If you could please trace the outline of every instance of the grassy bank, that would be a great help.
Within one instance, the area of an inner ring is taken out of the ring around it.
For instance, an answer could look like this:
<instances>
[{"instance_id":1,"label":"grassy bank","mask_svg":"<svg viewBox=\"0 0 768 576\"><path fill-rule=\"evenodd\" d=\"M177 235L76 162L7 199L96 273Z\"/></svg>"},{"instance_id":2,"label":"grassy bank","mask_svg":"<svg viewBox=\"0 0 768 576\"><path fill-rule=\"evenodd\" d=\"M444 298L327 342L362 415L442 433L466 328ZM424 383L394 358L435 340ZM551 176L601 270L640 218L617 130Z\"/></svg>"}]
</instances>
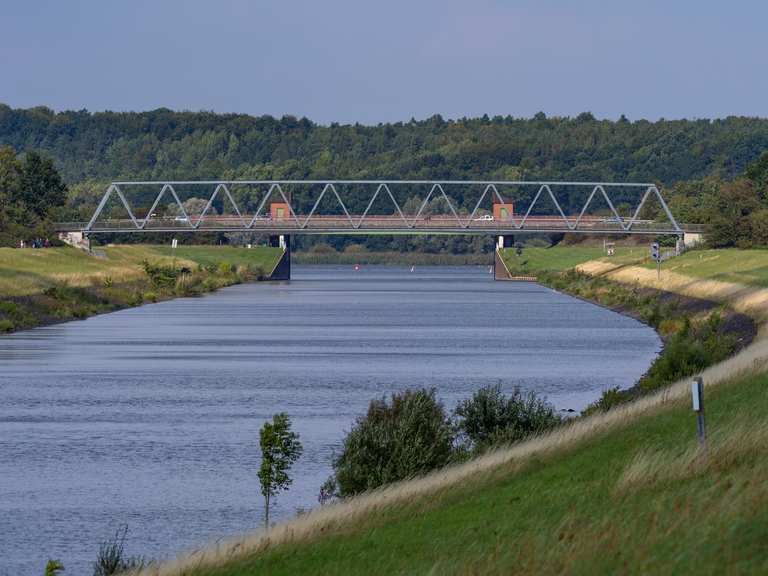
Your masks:
<instances>
[{"instance_id":1,"label":"grassy bank","mask_svg":"<svg viewBox=\"0 0 768 576\"><path fill-rule=\"evenodd\" d=\"M474 468L452 470L435 477L315 513L273 532L271 542L257 535L210 553L148 573L218 576L240 576L262 574L651 574L759 574L768 570L768 547L763 536L768 532L768 428L764 415L768 407L768 376L763 365L757 373L741 376L719 387L707 387L707 416L711 434L709 454L704 456L696 450L696 430L685 384L667 396L630 405L626 410L583 420L545 439L530 442L475 461Z\"/></svg>"},{"instance_id":2,"label":"grassy bank","mask_svg":"<svg viewBox=\"0 0 768 576\"><path fill-rule=\"evenodd\" d=\"M728 249L706 250L698 248L666 261L661 266L662 272L669 272L697 279L736 283L747 286L768 287L768 249L752 249L748 250ZM611 257L606 256L601 246L557 246L550 248L526 248L519 257L511 248L503 252L505 263L512 269L528 273L565 271L590 261L599 260L607 265L622 266L638 266L655 270L657 265L650 260L648 246L616 247L615 255Z\"/></svg>"},{"instance_id":3,"label":"grassy bank","mask_svg":"<svg viewBox=\"0 0 768 576\"><path fill-rule=\"evenodd\" d=\"M549 248L536 247L524 248L520 255L513 249L506 249L502 251L502 256L508 268L522 275L530 275L542 272L557 272L567 270L589 261L605 257L605 252L602 246L576 245L574 246L557 246ZM641 247L633 246L616 246L615 251L615 258L634 258L641 259L648 250Z\"/></svg>"},{"instance_id":4,"label":"grassy bank","mask_svg":"<svg viewBox=\"0 0 768 576\"><path fill-rule=\"evenodd\" d=\"M720 249L716 250L693 250L662 264L664 270L695 278L738 283L749 286L768 287L768 250L762 249L739 250L735 249ZM655 267L653 263L646 263L646 267Z\"/></svg>"},{"instance_id":5,"label":"grassy bank","mask_svg":"<svg viewBox=\"0 0 768 576\"><path fill-rule=\"evenodd\" d=\"M264 248L246 249L214 246L180 247L174 253L169 247L147 246L108 246L101 258L70 247L35 250L0 248L0 332L7 332L90 316L123 308L180 296L195 295L232 284L262 277L273 269L280 253L278 249ZM149 263L157 273L153 277L143 263Z\"/></svg>"}]
</instances>

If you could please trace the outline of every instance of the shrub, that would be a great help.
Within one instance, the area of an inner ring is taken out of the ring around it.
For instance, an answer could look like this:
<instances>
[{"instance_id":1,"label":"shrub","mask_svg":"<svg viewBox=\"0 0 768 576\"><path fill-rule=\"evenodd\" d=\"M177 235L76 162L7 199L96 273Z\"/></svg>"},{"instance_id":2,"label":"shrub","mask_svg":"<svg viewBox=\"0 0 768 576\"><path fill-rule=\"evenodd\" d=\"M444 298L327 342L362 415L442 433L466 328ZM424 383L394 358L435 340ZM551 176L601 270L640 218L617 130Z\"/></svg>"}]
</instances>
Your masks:
<instances>
[{"instance_id":1,"label":"shrub","mask_svg":"<svg viewBox=\"0 0 768 576\"><path fill-rule=\"evenodd\" d=\"M204 279L201 286L204 292L211 292L221 287L221 283L219 279L209 276Z\"/></svg>"},{"instance_id":2,"label":"shrub","mask_svg":"<svg viewBox=\"0 0 768 576\"><path fill-rule=\"evenodd\" d=\"M313 246L309 251L315 254L335 254L336 252L335 248L327 244L323 243L318 243Z\"/></svg>"},{"instance_id":3,"label":"shrub","mask_svg":"<svg viewBox=\"0 0 768 576\"><path fill-rule=\"evenodd\" d=\"M193 290L193 284L191 275L182 275L177 279L175 283L174 290L175 294L180 296L187 295L191 294Z\"/></svg>"},{"instance_id":4,"label":"shrub","mask_svg":"<svg viewBox=\"0 0 768 576\"><path fill-rule=\"evenodd\" d=\"M129 298L128 303L129 306L140 306L143 302L143 292L136 290L131 295Z\"/></svg>"},{"instance_id":5,"label":"shrub","mask_svg":"<svg viewBox=\"0 0 768 576\"><path fill-rule=\"evenodd\" d=\"M17 305L14 302L4 301L0 303L0 312L10 315L16 314L18 309Z\"/></svg>"},{"instance_id":6,"label":"shrub","mask_svg":"<svg viewBox=\"0 0 768 576\"><path fill-rule=\"evenodd\" d=\"M247 270L246 278L249 277L255 278L258 280L263 280L267 274L263 267L259 265L250 265Z\"/></svg>"},{"instance_id":7,"label":"shrub","mask_svg":"<svg viewBox=\"0 0 768 576\"><path fill-rule=\"evenodd\" d=\"M113 538L100 544L98 556L96 561L93 566L93 572L94 576L111 576L143 567L145 563L143 559L139 557L126 557L124 550L124 545L127 532L127 526L123 526L116 531Z\"/></svg>"},{"instance_id":8,"label":"shrub","mask_svg":"<svg viewBox=\"0 0 768 576\"><path fill-rule=\"evenodd\" d=\"M153 287L160 289L171 289L175 287L177 280L181 275L181 271L173 266L158 264L153 264L146 260L142 262L143 268L149 279Z\"/></svg>"},{"instance_id":9,"label":"shrub","mask_svg":"<svg viewBox=\"0 0 768 576\"><path fill-rule=\"evenodd\" d=\"M85 306L75 306L72 310L72 314L75 318L82 319L86 318L90 315L90 311L89 307Z\"/></svg>"},{"instance_id":10,"label":"shrub","mask_svg":"<svg viewBox=\"0 0 768 576\"><path fill-rule=\"evenodd\" d=\"M368 250L365 245L361 244L350 244L345 247L344 252L346 254L367 254Z\"/></svg>"},{"instance_id":11,"label":"shrub","mask_svg":"<svg viewBox=\"0 0 768 576\"><path fill-rule=\"evenodd\" d=\"M12 332L15 326L13 322L11 320L5 319L0 319L0 333L7 333Z\"/></svg>"},{"instance_id":12,"label":"shrub","mask_svg":"<svg viewBox=\"0 0 768 576\"><path fill-rule=\"evenodd\" d=\"M65 300L73 298L72 289L68 285L66 281L60 281L44 289L42 294L57 300Z\"/></svg>"},{"instance_id":13,"label":"shrub","mask_svg":"<svg viewBox=\"0 0 768 576\"><path fill-rule=\"evenodd\" d=\"M359 418L344 440L341 453L333 462L334 474L324 486L321 492L321 501L330 496L345 497L379 487L386 484L420 475L447 464L452 457L453 439L452 428L441 403L436 399L434 390L420 389L393 394L389 403L383 397L372 401L365 416Z\"/></svg>"},{"instance_id":14,"label":"shrub","mask_svg":"<svg viewBox=\"0 0 768 576\"><path fill-rule=\"evenodd\" d=\"M63 564L59 560L49 559L46 565L45 572L45 576L58 576L59 572L64 570Z\"/></svg>"},{"instance_id":15,"label":"shrub","mask_svg":"<svg viewBox=\"0 0 768 576\"><path fill-rule=\"evenodd\" d=\"M562 420L552 405L532 392L524 392L517 386L508 397L501 392L501 385L483 387L474 393L472 397L461 402L454 411L456 425L465 446L468 450L479 451L495 445L515 442L557 426Z\"/></svg>"}]
</instances>

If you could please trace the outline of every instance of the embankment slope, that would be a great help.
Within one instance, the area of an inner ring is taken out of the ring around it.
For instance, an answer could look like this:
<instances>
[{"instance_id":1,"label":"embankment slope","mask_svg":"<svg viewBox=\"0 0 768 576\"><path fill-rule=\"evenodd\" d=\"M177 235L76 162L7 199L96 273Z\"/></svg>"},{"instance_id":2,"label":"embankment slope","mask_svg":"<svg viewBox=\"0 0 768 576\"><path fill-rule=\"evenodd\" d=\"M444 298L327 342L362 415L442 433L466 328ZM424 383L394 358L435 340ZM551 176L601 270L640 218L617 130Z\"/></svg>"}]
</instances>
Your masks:
<instances>
[{"instance_id":1,"label":"embankment slope","mask_svg":"<svg viewBox=\"0 0 768 576\"><path fill-rule=\"evenodd\" d=\"M209 291L227 285L268 274L273 270L281 254L280 249L263 247L250 249L213 246L183 246L175 250L165 246L126 245L106 247L97 257L74 248L20 249L0 248L0 332L9 332L57 322L84 318L97 314L177 296L186 296ZM157 265L188 269L191 273L177 286L158 286L148 276L143 265L145 261Z\"/></svg>"}]
</instances>

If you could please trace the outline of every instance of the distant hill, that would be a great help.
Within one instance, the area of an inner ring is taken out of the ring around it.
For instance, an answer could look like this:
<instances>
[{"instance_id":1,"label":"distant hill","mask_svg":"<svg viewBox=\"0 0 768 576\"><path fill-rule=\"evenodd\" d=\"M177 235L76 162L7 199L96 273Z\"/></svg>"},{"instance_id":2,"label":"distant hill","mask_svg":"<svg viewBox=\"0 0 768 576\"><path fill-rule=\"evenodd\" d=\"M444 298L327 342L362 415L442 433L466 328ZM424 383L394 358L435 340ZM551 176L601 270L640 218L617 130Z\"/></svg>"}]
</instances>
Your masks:
<instances>
[{"instance_id":1,"label":"distant hill","mask_svg":"<svg viewBox=\"0 0 768 576\"><path fill-rule=\"evenodd\" d=\"M46 108L14 109L0 103L0 145L10 145L19 152L36 148L53 156L66 181L71 184L86 180L249 177L254 178L387 178L460 179L467 178L655 181L665 185L712 175L725 179L732 178L768 147L768 119L737 117L715 120L599 121L587 112L573 118L547 117L540 113L533 118L487 117L446 121L437 115L425 120L372 126L340 125L321 126L303 118L217 114L210 112L176 112L166 109L135 113L69 111L56 113Z\"/></svg>"}]
</instances>

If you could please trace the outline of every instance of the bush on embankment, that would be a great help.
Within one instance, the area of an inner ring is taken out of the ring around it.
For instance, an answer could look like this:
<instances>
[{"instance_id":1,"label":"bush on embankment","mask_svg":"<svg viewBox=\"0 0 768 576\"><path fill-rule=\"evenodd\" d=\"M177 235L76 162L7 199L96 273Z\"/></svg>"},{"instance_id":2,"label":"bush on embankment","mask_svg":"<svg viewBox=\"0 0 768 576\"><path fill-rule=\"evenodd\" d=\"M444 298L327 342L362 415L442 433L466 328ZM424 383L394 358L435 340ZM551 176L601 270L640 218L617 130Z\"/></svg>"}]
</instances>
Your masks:
<instances>
[{"instance_id":1,"label":"bush on embankment","mask_svg":"<svg viewBox=\"0 0 768 576\"><path fill-rule=\"evenodd\" d=\"M457 434L458 449L470 454L477 454L487 450L521 441L531 436L543 433L561 424L563 419L556 413L554 406L531 391L524 391L516 386L508 397L502 393L500 384L478 389L472 397L459 403L454 412L455 425Z\"/></svg>"},{"instance_id":2,"label":"bush on embankment","mask_svg":"<svg viewBox=\"0 0 768 576\"><path fill-rule=\"evenodd\" d=\"M371 401L367 413L358 419L343 441L340 454L333 461L333 474L321 489L320 502L352 496L395 482L417 477L487 450L514 443L557 427L562 421L551 404L532 393L515 388L510 396L503 395L500 385L483 387L461 403L450 417L436 397L434 389L409 390L393 394L389 402L384 397Z\"/></svg>"}]
</instances>

